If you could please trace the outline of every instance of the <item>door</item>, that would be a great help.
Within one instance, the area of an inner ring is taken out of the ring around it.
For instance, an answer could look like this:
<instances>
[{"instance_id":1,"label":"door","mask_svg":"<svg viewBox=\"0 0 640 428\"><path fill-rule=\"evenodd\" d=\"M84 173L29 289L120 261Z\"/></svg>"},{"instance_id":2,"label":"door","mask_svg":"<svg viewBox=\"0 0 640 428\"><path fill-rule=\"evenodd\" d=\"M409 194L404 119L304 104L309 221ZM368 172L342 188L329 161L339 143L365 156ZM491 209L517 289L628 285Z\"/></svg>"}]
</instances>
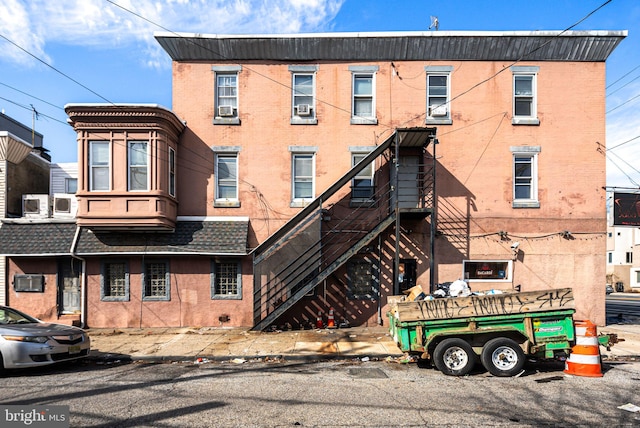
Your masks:
<instances>
[{"instance_id":1,"label":"door","mask_svg":"<svg viewBox=\"0 0 640 428\"><path fill-rule=\"evenodd\" d=\"M408 290L416 285L416 275L417 261L414 259L401 259L399 262L399 271L398 276L399 292L401 293L404 291Z\"/></svg>"},{"instance_id":2,"label":"door","mask_svg":"<svg viewBox=\"0 0 640 428\"><path fill-rule=\"evenodd\" d=\"M61 305L61 313L66 314L80 313L80 271L81 265L79 261L75 259L69 258L61 262L59 266L59 290Z\"/></svg>"},{"instance_id":3,"label":"door","mask_svg":"<svg viewBox=\"0 0 640 428\"><path fill-rule=\"evenodd\" d=\"M398 203L398 208L420 208L420 156L399 156L397 184L397 192L392 193L392 204L396 204L394 199L397 193Z\"/></svg>"}]
</instances>

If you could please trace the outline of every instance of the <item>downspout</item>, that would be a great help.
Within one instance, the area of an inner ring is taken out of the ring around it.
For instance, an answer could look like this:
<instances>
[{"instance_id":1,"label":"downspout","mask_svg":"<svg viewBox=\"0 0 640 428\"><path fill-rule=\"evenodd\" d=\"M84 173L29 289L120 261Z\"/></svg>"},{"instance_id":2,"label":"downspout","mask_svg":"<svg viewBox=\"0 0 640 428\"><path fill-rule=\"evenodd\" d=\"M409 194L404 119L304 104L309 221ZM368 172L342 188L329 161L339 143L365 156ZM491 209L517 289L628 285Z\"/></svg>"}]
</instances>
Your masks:
<instances>
[{"instance_id":1,"label":"downspout","mask_svg":"<svg viewBox=\"0 0 640 428\"><path fill-rule=\"evenodd\" d=\"M71 246L70 252L72 258L80 260L81 262L80 288L81 294L80 300L81 304L81 327L86 329L86 289L85 291L86 283L86 260L83 258L75 254L76 248L80 233L81 227L77 226Z\"/></svg>"},{"instance_id":2,"label":"downspout","mask_svg":"<svg viewBox=\"0 0 640 428\"><path fill-rule=\"evenodd\" d=\"M400 228L399 197L399 193L398 189L399 185L399 139L397 130L396 129L395 138L395 170L392 187L393 187L392 192L394 192L394 209L396 217L395 226L395 254L394 258L393 291L394 295L399 295L399 280L398 282L399 269L400 235L401 237Z\"/></svg>"}]
</instances>

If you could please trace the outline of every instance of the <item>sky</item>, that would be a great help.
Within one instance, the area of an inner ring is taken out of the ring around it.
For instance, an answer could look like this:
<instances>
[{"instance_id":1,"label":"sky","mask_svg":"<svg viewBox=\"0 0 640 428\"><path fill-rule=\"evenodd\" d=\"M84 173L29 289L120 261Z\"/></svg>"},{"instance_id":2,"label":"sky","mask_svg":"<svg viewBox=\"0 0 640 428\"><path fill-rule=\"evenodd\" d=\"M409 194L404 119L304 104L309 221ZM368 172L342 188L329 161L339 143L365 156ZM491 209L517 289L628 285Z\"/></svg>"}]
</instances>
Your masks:
<instances>
[{"instance_id":1,"label":"sky","mask_svg":"<svg viewBox=\"0 0 640 428\"><path fill-rule=\"evenodd\" d=\"M432 17L437 17L440 31L616 30L628 30L628 35L607 59L606 108L607 138L607 186L612 189L640 189L640 114L636 113L640 105L640 0L396 0L55 0L1 0L0 5L0 111L43 134L45 145L55 163L77 162L76 134L68 124L63 106L72 103L152 103L171 108L171 59L152 36L155 31L218 34L281 34L331 32L430 31Z\"/></svg>"}]
</instances>

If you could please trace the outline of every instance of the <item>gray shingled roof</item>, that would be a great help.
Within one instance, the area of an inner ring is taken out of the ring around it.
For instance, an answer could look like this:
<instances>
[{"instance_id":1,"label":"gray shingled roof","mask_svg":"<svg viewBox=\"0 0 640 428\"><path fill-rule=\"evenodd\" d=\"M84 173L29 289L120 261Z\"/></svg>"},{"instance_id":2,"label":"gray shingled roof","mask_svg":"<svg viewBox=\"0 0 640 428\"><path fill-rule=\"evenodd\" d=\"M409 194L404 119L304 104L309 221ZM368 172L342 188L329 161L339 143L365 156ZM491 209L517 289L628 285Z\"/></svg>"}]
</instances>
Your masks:
<instances>
[{"instance_id":1,"label":"gray shingled roof","mask_svg":"<svg viewBox=\"0 0 640 428\"><path fill-rule=\"evenodd\" d=\"M83 228L80 235L75 253L80 256L87 256L99 254L112 254L116 253L125 254L148 253L220 255L242 255L247 254L247 245L248 221L185 221L177 223L175 231L170 233L149 233L93 231Z\"/></svg>"},{"instance_id":2,"label":"gray shingled roof","mask_svg":"<svg viewBox=\"0 0 640 428\"><path fill-rule=\"evenodd\" d=\"M218 221L181 221L177 223L175 231L166 233L152 232L138 233L134 232L94 231L81 227L75 254L79 256L87 256L105 254L177 254L218 255L242 255L247 254L248 221ZM20 222L4 222L0 228L0 252L6 256L38 256L69 255L76 230L76 223L44 222L40 223Z\"/></svg>"},{"instance_id":3,"label":"gray shingled roof","mask_svg":"<svg viewBox=\"0 0 640 428\"><path fill-rule=\"evenodd\" d=\"M4 256L16 256L20 255L39 256L69 255L76 228L75 222L3 222L0 227L0 252Z\"/></svg>"}]
</instances>

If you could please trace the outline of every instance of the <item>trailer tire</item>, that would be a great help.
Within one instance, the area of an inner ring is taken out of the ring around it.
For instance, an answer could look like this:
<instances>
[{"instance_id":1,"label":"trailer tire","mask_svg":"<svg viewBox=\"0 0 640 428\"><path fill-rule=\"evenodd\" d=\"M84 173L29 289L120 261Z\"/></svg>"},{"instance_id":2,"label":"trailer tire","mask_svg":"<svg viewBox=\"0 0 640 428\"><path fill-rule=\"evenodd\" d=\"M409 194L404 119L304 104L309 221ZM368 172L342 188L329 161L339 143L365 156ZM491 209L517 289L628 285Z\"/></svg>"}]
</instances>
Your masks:
<instances>
[{"instance_id":1,"label":"trailer tire","mask_svg":"<svg viewBox=\"0 0 640 428\"><path fill-rule=\"evenodd\" d=\"M439 343L434 350L433 361L437 369L446 375L457 376L462 376L468 374L473 368L477 361L477 356L468 342L459 338L448 338Z\"/></svg>"},{"instance_id":2,"label":"trailer tire","mask_svg":"<svg viewBox=\"0 0 640 428\"><path fill-rule=\"evenodd\" d=\"M481 361L483 365L492 375L500 377L508 377L513 376L521 372L525 364L525 355L522 349L516 341L508 338L499 337L488 341L483 347L481 355Z\"/></svg>"}]
</instances>

